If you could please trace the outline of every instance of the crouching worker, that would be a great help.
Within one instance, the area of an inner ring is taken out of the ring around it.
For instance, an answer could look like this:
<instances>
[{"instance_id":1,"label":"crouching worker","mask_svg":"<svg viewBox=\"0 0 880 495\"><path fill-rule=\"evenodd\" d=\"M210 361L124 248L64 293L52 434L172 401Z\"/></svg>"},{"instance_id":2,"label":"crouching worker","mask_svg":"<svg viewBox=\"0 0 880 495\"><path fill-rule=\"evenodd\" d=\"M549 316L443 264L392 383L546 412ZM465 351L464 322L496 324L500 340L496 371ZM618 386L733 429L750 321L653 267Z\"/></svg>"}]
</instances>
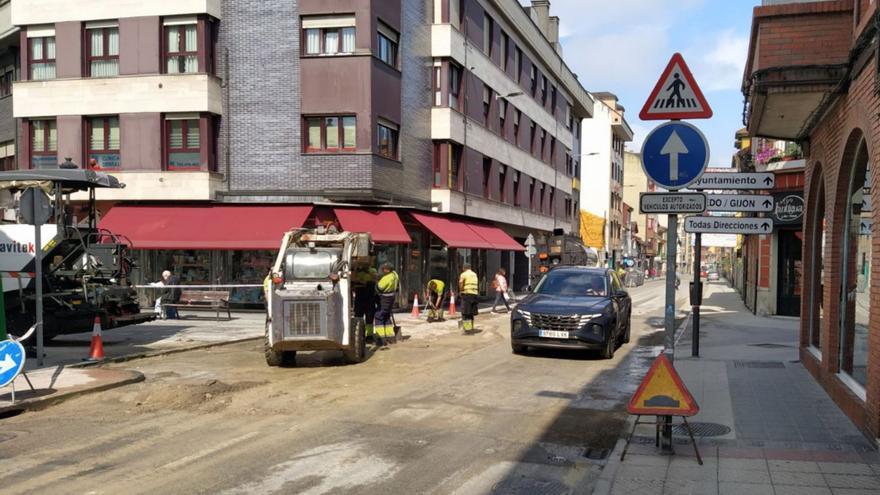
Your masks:
<instances>
[{"instance_id":1,"label":"crouching worker","mask_svg":"<svg viewBox=\"0 0 880 495\"><path fill-rule=\"evenodd\" d=\"M427 284L425 296L428 306L427 322L444 321L442 304L444 297L444 292L445 286L444 282L438 279L432 279Z\"/></svg>"},{"instance_id":2,"label":"crouching worker","mask_svg":"<svg viewBox=\"0 0 880 495\"><path fill-rule=\"evenodd\" d=\"M377 288L379 296L379 308L375 318L375 339L378 345L383 346L389 343L393 343L395 338L392 312L397 292L399 288L399 278L397 274L389 263L382 264L382 275L377 284Z\"/></svg>"}]
</instances>

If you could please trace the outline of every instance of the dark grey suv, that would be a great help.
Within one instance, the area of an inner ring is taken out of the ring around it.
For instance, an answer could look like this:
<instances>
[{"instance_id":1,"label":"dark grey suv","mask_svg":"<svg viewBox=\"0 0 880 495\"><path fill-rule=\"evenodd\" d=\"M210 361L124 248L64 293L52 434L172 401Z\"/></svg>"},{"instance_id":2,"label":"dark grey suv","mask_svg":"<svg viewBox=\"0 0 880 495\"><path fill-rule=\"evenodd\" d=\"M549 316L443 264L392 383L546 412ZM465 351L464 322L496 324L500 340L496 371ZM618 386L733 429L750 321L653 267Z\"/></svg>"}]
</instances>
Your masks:
<instances>
[{"instance_id":1,"label":"dark grey suv","mask_svg":"<svg viewBox=\"0 0 880 495\"><path fill-rule=\"evenodd\" d=\"M630 295L623 288L617 275L610 269L566 266L554 268L543 277L529 295L519 302L511 317L512 352L519 354L525 352L527 347L582 349L599 349L604 358L612 358L617 347L630 341L631 314L632 306Z\"/></svg>"}]
</instances>

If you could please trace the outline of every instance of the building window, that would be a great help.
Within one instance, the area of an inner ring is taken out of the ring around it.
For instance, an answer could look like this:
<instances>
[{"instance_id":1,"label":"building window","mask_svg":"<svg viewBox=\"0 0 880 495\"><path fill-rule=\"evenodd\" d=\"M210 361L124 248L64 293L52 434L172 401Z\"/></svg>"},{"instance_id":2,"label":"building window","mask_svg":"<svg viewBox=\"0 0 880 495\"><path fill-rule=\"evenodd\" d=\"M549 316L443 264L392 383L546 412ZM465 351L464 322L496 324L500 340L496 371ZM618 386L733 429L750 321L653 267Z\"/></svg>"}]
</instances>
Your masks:
<instances>
[{"instance_id":1,"label":"building window","mask_svg":"<svg viewBox=\"0 0 880 495\"><path fill-rule=\"evenodd\" d=\"M387 122L377 124L377 151L379 155L392 159L397 159L398 155L398 142L399 128L395 125L386 121Z\"/></svg>"},{"instance_id":2,"label":"building window","mask_svg":"<svg viewBox=\"0 0 880 495\"><path fill-rule=\"evenodd\" d=\"M462 81L462 69L459 65L451 64L449 66L449 107L457 110L461 110L461 99L460 97Z\"/></svg>"},{"instance_id":3,"label":"building window","mask_svg":"<svg viewBox=\"0 0 880 495\"><path fill-rule=\"evenodd\" d=\"M483 196L487 199L491 199L491 183L490 179L491 175L491 170L492 158L484 156L483 159Z\"/></svg>"},{"instance_id":4,"label":"building window","mask_svg":"<svg viewBox=\"0 0 880 495\"><path fill-rule=\"evenodd\" d=\"M535 122L530 122L530 139L529 143L530 149L530 153L534 156L536 148L537 128Z\"/></svg>"},{"instance_id":5,"label":"building window","mask_svg":"<svg viewBox=\"0 0 880 495\"><path fill-rule=\"evenodd\" d=\"M462 164L463 146L456 144L450 144L449 163L449 174L448 185L449 189L460 191L462 190L462 184L461 180L462 176Z\"/></svg>"},{"instance_id":6,"label":"building window","mask_svg":"<svg viewBox=\"0 0 880 495\"><path fill-rule=\"evenodd\" d=\"M55 36L50 36L29 38L29 64L30 74L29 78L33 80L44 80L55 79L56 75L56 59Z\"/></svg>"},{"instance_id":7,"label":"building window","mask_svg":"<svg viewBox=\"0 0 880 495\"><path fill-rule=\"evenodd\" d=\"M499 200L504 203L507 199L506 194L506 189L507 167L504 165L499 165Z\"/></svg>"},{"instance_id":8,"label":"building window","mask_svg":"<svg viewBox=\"0 0 880 495\"><path fill-rule=\"evenodd\" d=\"M811 239L813 266L809 273L810 281L810 291L811 303L809 308L810 314L809 326L810 332L810 344L816 349L822 351L822 329L824 318L824 296L825 292L824 275L824 258L826 242L826 228L825 193L822 170L817 165L812 172L818 193L810 196L810 203L815 205L815 212L812 217L813 230Z\"/></svg>"},{"instance_id":9,"label":"building window","mask_svg":"<svg viewBox=\"0 0 880 495\"><path fill-rule=\"evenodd\" d=\"M541 214L545 213L545 192L546 188L544 184L540 184L539 197L539 201L537 209Z\"/></svg>"},{"instance_id":10,"label":"building window","mask_svg":"<svg viewBox=\"0 0 880 495\"><path fill-rule=\"evenodd\" d=\"M872 294L871 279L872 244L874 227L870 205L872 191L871 168L866 141L863 137L857 148L854 160L851 165L851 175L846 205L846 221L844 225L843 255L841 314L841 371L849 375L864 388L867 383L868 357L869 349L868 345Z\"/></svg>"},{"instance_id":11,"label":"building window","mask_svg":"<svg viewBox=\"0 0 880 495\"><path fill-rule=\"evenodd\" d=\"M87 46L87 62L90 77L110 77L118 75L119 55L119 30L117 26L97 27L87 27L87 32L86 36Z\"/></svg>"},{"instance_id":12,"label":"building window","mask_svg":"<svg viewBox=\"0 0 880 495\"><path fill-rule=\"evenodd\" d=\"M304 55L325 55L350 54L355 52L356 29L354 16L320 16L318 17L304 17L302 21L304 44Z\"/></svg>"},{"instance_id":13,"label":"building window","mask_svg":"<svg viewBox=\"0 0 880 495\"><path fill-rule=\"evenodd\" d=\"M537 85L537 69L533 64L530 69L530 92L533 97L536 95Z\"/></svg>"},{"instance_id":14,"label":"building window","mask_svg":"<svg viewBox=\"0 0 880 495\"><path fill-rule=\"evenodd\" d=\"M166 132L167 170L199 170L201 162L201 155L200 151L201 145L200 118L166 118Z\"/></svg>"},{"instance_id":15,"label":"building window","mask_svg":"<svg viewBox=\"0 0 880 495\"><path fill-rule=\"evenodd\" d=\"M379 21L378 28L378 58L393 68L397 66L399 35L393 30Z\"/></svg>"},{"instance_id":16,"label":"building window","mask_svg":"<svg viewBox=\"0 0 880 495\"><path fill-rule=\"evenodd\" d=\"M504 72L507 72L508 66L508 54L509 36L502 30L501 32L500 47L501 67Z\"/></svg>"},{"instance_id":17,"label":"building window","mask_svg":"<svg viewBox=\"0 0 880 495\"><path fill-rule=\"evenodd\" d=\"M557 103L557 89L554 85L551 88L551 109L554 114L555 114Z\"/></svg>"},{"instance_id":18,"label":"building window","mask_svg":"<svg viewBox=\"0 0 880 495\"><path fill-rule=\"evenodd\" d=\"M10 96L12 94L13 82L15 81L14 70L11 66L4 71L0 76L0 97Z\"/></svg>"},{"instance_id":19,"label":"building window","mask_svg":"<svg viewBox=\"0 0 880 495\"><path fill-rule=\"evenodd\" d=\"M540 135L540 153L539 158L543 161L545 157L546 145L546 140L547 132L543 129L542 128Z\"/></svg>"},{"instance_id":20,"label":"building window","mask_svg":"<svg viewBox=\"0 0 880 495\"><path fill-rule=\"evenodd\" d=\"M10 171L17 169L15 152L16 148L14 141L10 140L11 141L0 142L0 170Z\"/></svg>"},{"instance_id":21,"label":"building window","mask_svg":"<svg viewBox=\"0 0 880 495\"><path fill-rule=\"evenodd\" d=\"M522 202L520 195L520 174L517 170L512 172L513 192L512 190L513 198L513 203L515 207L520 207Z\"/></svg>"},{"instance_id":22,"label":"building window","mask_svg":"<svg viewBox=\"0 0 880 495\"><path fill-rule=\"evenodd\" d=\"M519 128L520 130L521 111L518 109L514 109L514 118L513 122L514 138L514 142L518 147L520 143Z\"/></svg>"},{"instance_id":23,"label":"building window","mask_svg":"<svg viewBox=\"0 0 880 495\"><path fill-rule=\"evenodd\" d=\"M306 137L305 153L323 152L355 151L356 147L356 118L352 116L316 116L305 118Z\"/></svg>"},{"instance_id":24,"label":"building window","mask_svg":"<svg viewBox=\"0 0 880 495\"><path fill-rule=\"evenodd\" d=\"M557 142L555 136L551 137L550 144L550 163L554 168L555 170L556 166L556 144Z\"/></svg>"},{"instance_id":25,"label":"building window","mask_svg":"<svg viewBox=\"0 0 880 495\"><path fill-rule=\"evenodd\" d=\"M30 120L30 127L31 155L31 168L35 169L44 168L58 168L57 151L57 141L56 120Z\"/></svg>"},{"instance_id":26,"label":"building window","mask_svg":"<svg viewBox=\"0 0 880 495\"><path fill-rule=\"evenodd\" d=\"M463 20L462 16L465 9L463 5L464 0L448 0L449 14L448 12L449 17L448 22L460 30L462 26Z\"/></svg>"},{"instance_id":27,"label":"building window","mask_svg":"<svg viewBox=\"0 0 880 495\"><path fill-rule=\"evenodd\" d=\"M566 195L566 197L564 203L565 211L565 215L566 219L570 219L571 218L573 214L572 207L572 200L570 196Z\"/></svg>"},{"instance_id":28,"label":"building window","mask_svg":"<svg viewBox=\"0 0 880 495\"><path fill-rule=\"evenodd\" d=\"M499 101L499 133L503 138L505 133L506 127L505 125L506 121L506 117L508 109L508 101L502 97Z\"/></svg>"},{"instance_id":29,"label":"building window","mask_svg":"<svg viewBox=\"0 0 880 495\"><path fill-rule=\"evenodd\" d=\"M483 110L484 124L487 128L489 125L489 117L491 106L492 89L489 86L484 84L483 89Z\"/></svg>"},{"instance_id":30,"label":"building window","mask_svg":"<svg viewBox=\"0 0 880 495\"><path fill-rule=\"evenodd\" d=\"M535 194L537 185L536 180L530 178L528 202L529 209L533 211L535 210L536 195Z\"/></svg>"},{"instance_id":31,"label":"building window","mask_svg":"<svg viewBox=\"0 0 880 495\"><path fill-rule=\"evenodd\" d=\"M523 59L523 52L518 46L514 45L514 78L518 85L521 81L521 75Z\"/></svg>"},{"instance_id":32,"label":"building window","mask_svg":"<svg viewBox=\"0 0 880 495\"><path fill-rule=\"evenodd\" d=\"M442 87L441 83L442 67L438 66L432 67L432 76L434 91L434 100L433 104L436 108L442 105Z\"/></svg>"},{"instance_id":33,"label":"building window","mask_svg":"<svg viewBox=\"0 0 880 495\"><path fill-rule=\"evenodd\" d=\"M99 170L116 169L120 168L120 136L119 119L115 116L108 117L96 117L88 119L87 123L88 147L88 158L89 168Z\"/></svg>"},{"instance_id":34,"label":"building window","mask_svg":"<svg viewBox=\"0 0 880 495\"><path fill-rule=\"evenodd\" d=\"M547 99L547 77L542 75L541 80L541 101L542 105L546 105Z\"/></svg>"},{"instance_id":35,"label":"building window","mask_svg":"<svg viewBox=\"0 0 880 495\"><path fill-rule=\"evenodd\" d=\"M434 142L433 147L432 163L433 179L433 188L439 188L444 186L442 164L441 158L443 148L449 146L445 143Z\"/></svg>"},{"instance_id":36,"label":"building window","mask_svg":"<svg viewBox=\"0 0 880 495\"><path fill-rule=\"evenodd\" d=\"M494 38L494 21L489 15L484 12L483 25L483 45L484 51L491 59L492 53Z\"/></svg>"},{"instance_id":37,"label":"building window","mask_svg":"<svg viewBox=\"0 0 880 495\"><path fill-rule=\"evenodd\" d=\"M165 48L166 70L167 74L190 73L197 73L199 68L198 65L198 33L196 21L184 24L165 24Z\"/></svg>"}]
</instances>

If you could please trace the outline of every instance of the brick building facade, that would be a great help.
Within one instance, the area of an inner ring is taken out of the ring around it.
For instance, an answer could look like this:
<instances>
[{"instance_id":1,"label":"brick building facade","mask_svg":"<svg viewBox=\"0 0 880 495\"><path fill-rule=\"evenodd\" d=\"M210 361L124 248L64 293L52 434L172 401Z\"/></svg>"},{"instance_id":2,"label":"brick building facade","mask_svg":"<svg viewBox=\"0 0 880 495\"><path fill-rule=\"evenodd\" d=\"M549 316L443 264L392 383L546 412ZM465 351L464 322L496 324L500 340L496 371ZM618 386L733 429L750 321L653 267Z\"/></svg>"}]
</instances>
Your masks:
<instances>
[{"instance_id":1,"label":"brick building facade","mask_svg":"<svg viewBox=\"0 0 880 495\"><path fill-rule=\"evenodd\" d=\"M806 210L804 226L804 290L801 308L801 361L849 416L872 440L880 437L880 310L880 271L877 267L880 243L877 231L880 196L880 173L876 172L880 153L880 80L877 49L880 20L877 2L868 0L839 0L756 7L754 14L751 45L743 90L748 100L747 121L750 134L801 142L807 161L805 176Z\"/></svg>"}]
</instances>

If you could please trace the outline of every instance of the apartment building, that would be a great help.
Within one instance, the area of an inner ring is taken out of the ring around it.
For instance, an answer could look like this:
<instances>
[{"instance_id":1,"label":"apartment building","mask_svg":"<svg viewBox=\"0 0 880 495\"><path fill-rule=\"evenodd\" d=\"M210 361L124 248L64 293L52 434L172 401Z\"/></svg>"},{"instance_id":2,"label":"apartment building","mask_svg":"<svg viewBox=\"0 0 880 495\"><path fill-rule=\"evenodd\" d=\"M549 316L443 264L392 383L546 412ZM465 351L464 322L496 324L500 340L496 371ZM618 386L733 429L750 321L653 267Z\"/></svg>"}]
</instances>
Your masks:
<instances>
[{"instance_id":1,"label":"apartment building","mask_svg":"<svg viewBox=\"0 0 880 495\"><path fill-rule=\"evenodd\" d=\"M624 162L623 197L625 202L633 206L632 221L634 226L632 238L635 249L634 257L638 259L639 265L647 269L654 266L658 252L658 244L657 231L659 227L657 214L644 214L639 211L640 194L646 192L656 192L656 186L645 174L641 161L641 154L627 151L624 154Z\"/></svg>"},{"instance_id":2,"label":"apartment building","mask_svg":"<svg viewBox=\"0 0 880 495\"><path fill-rule=\"evenodd\" d=\"M20 65L19 60L19 45L20 41L18 28L13 25L11 19L11 0L0 2L0 170L16 169L16 150L19 137L18 128L13 117L12 98L13 82L17 79Z\"/></svg>"},{"instance_id":3,"label":"apartment building","mask_svg":"<svg viewBox=\"0 0 880 495\"><path fill-rule=\"evenodd\" d=\"M582 170L581 207L584 212L581 218L586 218L599 232L589 233L589 237L583 240L601 253L600 258L612 268L623 259L624 230L623 219L624 155L625 143L632 141L634 133L625 119L625 110L614 93L598 92L593 94L597 101L593 118L584 122L583 137L583 148L584 166ZM595 245L597 238L601 240L601 245Z\"/></svg>"},{"instance_id":4,"label":"apartment building","mask_svg":"<svg viewBox=\"0 0 880 495\"><path fill-rule=\"evenodd\" d=\"M15 84L14 114L24 139L18 157L19 167L49 167L68 157L81 166L111 172L128 185L122 191L100 192L105 227L127 236L140 256L141 280L153 280L163 268L175 268L185 283L260 283L284 230L293 227L323 225L370 231L379 245L378 262L389 261L400 271L406 292L420 289L429 276L452 279L461 262L470 262L487 274L501 265L526 280L522 243L527 234L577 229L580 121L591 116L594 102L562 59L558 38L558 19L551 17L547 0L524 9L516 0L437 0L430 2L351 0L262 0L90 1L72 6L62 0L12 1L12 22L20 31L21 78ZM237 303L259 303L260 290L236 291Z\"/></svg>"}]
</instances>

